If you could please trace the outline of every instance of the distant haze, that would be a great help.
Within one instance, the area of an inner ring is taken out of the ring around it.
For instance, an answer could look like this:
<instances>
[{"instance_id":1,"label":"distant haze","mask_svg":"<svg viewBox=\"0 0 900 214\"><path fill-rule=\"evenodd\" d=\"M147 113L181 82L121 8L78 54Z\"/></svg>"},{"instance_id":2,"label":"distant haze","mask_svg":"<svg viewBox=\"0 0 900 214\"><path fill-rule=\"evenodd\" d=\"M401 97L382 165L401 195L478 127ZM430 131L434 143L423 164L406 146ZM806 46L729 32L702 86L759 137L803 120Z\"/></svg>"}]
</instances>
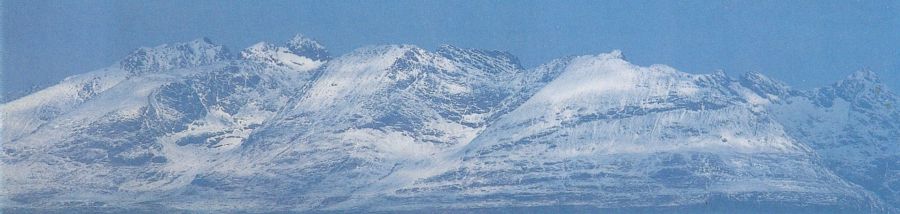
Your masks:
<instances>
[{"instance_id":1,"label":"distant haze","mask_svg":"<svg viewBox=\"0 0 900 214\"><path fill-rule=\"evenodd\" d=\"M893 90L900 88L900 1L721 1L717 2L635 1L568 1L564 3L552 1L186 1L3 1L2 6L2 85L4 98L14 98L33 88L46 87L68 76L109 66L136 48L208 37L217 43L226 45L235 53L259 41L281 43L298 32L320 40L336 56L362 46L393 43L413 44L432 50L442 43L471 48L506 50L519 57L526 67L532 67L556 58L572 55L594 54L620 49L630 61L638 65L665 64L690 73L709 73L720 69L733 76L750 71L758 71L801 88L824 86L843 78L854 71L864 69L875 71Z\"/></svg>"}]
</instances>

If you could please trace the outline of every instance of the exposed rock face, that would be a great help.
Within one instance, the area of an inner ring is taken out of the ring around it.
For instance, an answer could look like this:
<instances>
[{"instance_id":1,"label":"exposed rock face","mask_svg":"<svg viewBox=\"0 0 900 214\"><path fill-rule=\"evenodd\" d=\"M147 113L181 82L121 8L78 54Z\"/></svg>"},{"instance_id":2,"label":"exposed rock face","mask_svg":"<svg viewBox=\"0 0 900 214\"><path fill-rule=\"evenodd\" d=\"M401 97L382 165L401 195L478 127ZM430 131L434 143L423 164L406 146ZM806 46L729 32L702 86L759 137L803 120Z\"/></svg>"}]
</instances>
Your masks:
<instances>
[{"instance_id":1,"label":"exposed rock face","mask_svg":"<svg viewBox=\"0 0 900 214\"><path fill-rule=\"evenodd\" d=\"M152 48L140 48L127 56L119 63L121 68L133 74L138 74L146 72L163 72L173 69L207 65L227 60L231 58L230 54L224 46L213 44L208 38L202 38L186 43L178 43L170 45L162 45Z\"/></svg>"}]
</instances>

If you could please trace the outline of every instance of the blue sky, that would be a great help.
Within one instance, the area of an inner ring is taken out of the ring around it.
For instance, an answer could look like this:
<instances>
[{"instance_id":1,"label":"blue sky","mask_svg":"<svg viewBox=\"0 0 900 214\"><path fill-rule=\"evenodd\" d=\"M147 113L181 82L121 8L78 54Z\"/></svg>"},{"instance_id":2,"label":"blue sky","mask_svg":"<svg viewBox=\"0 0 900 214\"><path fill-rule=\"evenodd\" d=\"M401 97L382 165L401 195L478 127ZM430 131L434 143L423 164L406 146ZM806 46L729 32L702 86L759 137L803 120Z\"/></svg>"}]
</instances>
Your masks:
<instances>
[{"instance_id":1,"label":"blue sky","mask_svg":"<svg viewBox=\"0 0 900 214\"><path fill-rule=\"evenodd\" d=\"M205 36L235 52L259 41L282 42L295 33L302 33L318 39L334 53L340 54L365 45L397 43L415 44L425 48L434 48L441 44L487 49L506 50L518 56L528 68L559 57L607 52L614 49L621 49L629 60L639 65L666 64L686 72L707 73L720 69L734 76L750 71L759 71L800 88L810 88L834 82L859 69L872 69L895 90L900 87L900 1L565 1L230 1L202 1L2 1L3 57L2 84L7 93L52 84L67 76L108 66L138 47L190 40Z\"/></svg>"}]
</instances>

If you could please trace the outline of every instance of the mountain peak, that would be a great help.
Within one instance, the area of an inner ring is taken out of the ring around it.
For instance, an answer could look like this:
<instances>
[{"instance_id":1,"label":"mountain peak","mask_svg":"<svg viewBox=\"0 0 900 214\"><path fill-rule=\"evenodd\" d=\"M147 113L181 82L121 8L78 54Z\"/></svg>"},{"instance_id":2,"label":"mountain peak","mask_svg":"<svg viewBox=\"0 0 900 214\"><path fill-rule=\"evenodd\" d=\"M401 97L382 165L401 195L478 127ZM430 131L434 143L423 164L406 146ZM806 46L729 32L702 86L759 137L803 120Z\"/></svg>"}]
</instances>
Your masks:
<instances>
[{"instance_id":1,"label":"mountain peak","mask_svg":"<svg viewBox=\"0 0 900 214\"><path fill-rule=\"evenodd\" d=\"M195 44L215 45L210 38L206 37L202 37L195 39L190 42L190 43Z\"/></svg>"},{"instance_id":2,"label":"mountain peak","mask_svg":"<svg viewBox=\"0 0 900 214\"><path fill-rule=\"evenodd\" d=\"M883 95L887 88L881 81L877 74L870 70L865 69L857 71L851 74L846 78L834 84L830 88L832 89L840 96L848 100L855 100L860 97L872 95L877 96Z\"/></svg>"},{"instance_id":3,"label":"mountain peak","mask_svg":"<svg viewBox=\"0 0 900 214\"><path fill-rule=\"evenodd\" d=\"M149 72L156 72L180 68L184 68L196 66L208 65L218 61L222 61L232 58L226 47L215 44L208 38L203 37L187 42L161 45L151 48L143 47L136 50L127 56L119 63L122 68L134 74Z\"/></svg>"},{"instance_id":4,"label":"mountain peak","mask_svg":"<svg viewBox=\"0 0 900 214\"><path fill-rule=\"evenodd\" d=\"M305 36L301 34L296 34L285 44L290 51L297 55L307 57L313 60L320 61L324 61L330 59L330 55L326 48L317 41L311 38Z\"/></svg>"},{"instance_id":5,"label":"mountain peak","mask_svg":"<svg viewBox=\"0 0 900 214\"><path fill-rule=\"evenodd\" d=\"M770 78L759 72L755 71L745 73L739 80L741 85L752 90L758 94L766 96L770 94L772 95L781 96L787 95L792 93L790 87L786 84L780 81Z\"/></svg>"},{"instance_id":6,"label":"mountain peak","mask_svg":"<svg viewBox=\"0 0 900 214\"><path fill-rule=\"evenodd\" d=\"M838 81L840 82L835 83L834 87L842 89L846 91L854 91L864 90L865 88L869 88L875 85L881 84L880 79L876 73L867 69L856 71L849 75L845 79Z\"/></svg>"},{"instance_id":7,"label":"mountain peak","mask_svg":"<svg viewBox=\"0 0 900 214\"><path fill-rule=\"evenodd\" d=\"M507 68L503 70L519 70L524 69L517 57L510 53L505 51L460 48L449 44L440 45L436 53L455 61L471 63L472 64L479 68L484 69L498 65L503 65Z\"/></svg>"},{"instance_id":8,"label":"mountain peak","mask_svg":"<svg viewBox=\"0 0 900 214\"><path fill-rule=\"evenodd\" d=\"M615 49L608 53L606 53L607 56L613 58L625 60L625 58L621 50L617 49Z\"/></svg>"},{"instance_id":9,"label":"mountain peak","mask_svg":"<svg viewBox=\"0 0 900 214\"><path fill-rule=\"evenodd\" d=\"M241 51L240 56L243 59L251 61L259 62L276 66L282 66L287 67L293 70L304 71L314 70L324 64L324 60L318 60L305 56L299 55L289 50L288 48L276 46L266 42L259 42Z\"/></svg>"},{"instance_id":10,"label":"mountain peak","mask_svg":"<svg viewBox=\"0 0 900 214\"><path fill-rule=\"evenodd\" d=\"M874 72L870 70L866 69L862 69L864 70L859 70L849 75L845 80L846 81L859 81L863 82L880 83L880 79L878 75Z\"/></svg>"}]
</instances>

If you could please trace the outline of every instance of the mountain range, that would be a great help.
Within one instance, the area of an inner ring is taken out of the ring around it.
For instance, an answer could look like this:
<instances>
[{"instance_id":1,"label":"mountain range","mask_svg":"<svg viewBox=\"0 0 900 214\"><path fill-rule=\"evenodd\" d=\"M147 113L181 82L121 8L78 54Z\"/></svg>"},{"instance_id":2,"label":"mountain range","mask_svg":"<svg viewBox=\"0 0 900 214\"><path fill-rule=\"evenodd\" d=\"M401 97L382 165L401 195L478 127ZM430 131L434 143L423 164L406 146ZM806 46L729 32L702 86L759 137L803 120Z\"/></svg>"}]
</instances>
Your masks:
<instances>
[{"instance_id":1,"label":"mountain range","mask_svg":"<svg viewBox=\"0 0 900 214\"><path fill-rule=\"evenodd\" d=\"M336 57L317 41L299 34L282 44L261 42L236 53L205 38L137 50L109 67L69 77L55 85L0 105L2 132L0 204L5 212L137 211L154 212L538 212L681 212L900 213L900 99L871 71L861 70L834 84L805 91L755 72L732 78L723 73L691 74L663 65L640 66L628 62L620 51L561 58L527 69L510 53L444 45L432 51L409 45L367 46Z\"/></svg>"}]
</instances>

